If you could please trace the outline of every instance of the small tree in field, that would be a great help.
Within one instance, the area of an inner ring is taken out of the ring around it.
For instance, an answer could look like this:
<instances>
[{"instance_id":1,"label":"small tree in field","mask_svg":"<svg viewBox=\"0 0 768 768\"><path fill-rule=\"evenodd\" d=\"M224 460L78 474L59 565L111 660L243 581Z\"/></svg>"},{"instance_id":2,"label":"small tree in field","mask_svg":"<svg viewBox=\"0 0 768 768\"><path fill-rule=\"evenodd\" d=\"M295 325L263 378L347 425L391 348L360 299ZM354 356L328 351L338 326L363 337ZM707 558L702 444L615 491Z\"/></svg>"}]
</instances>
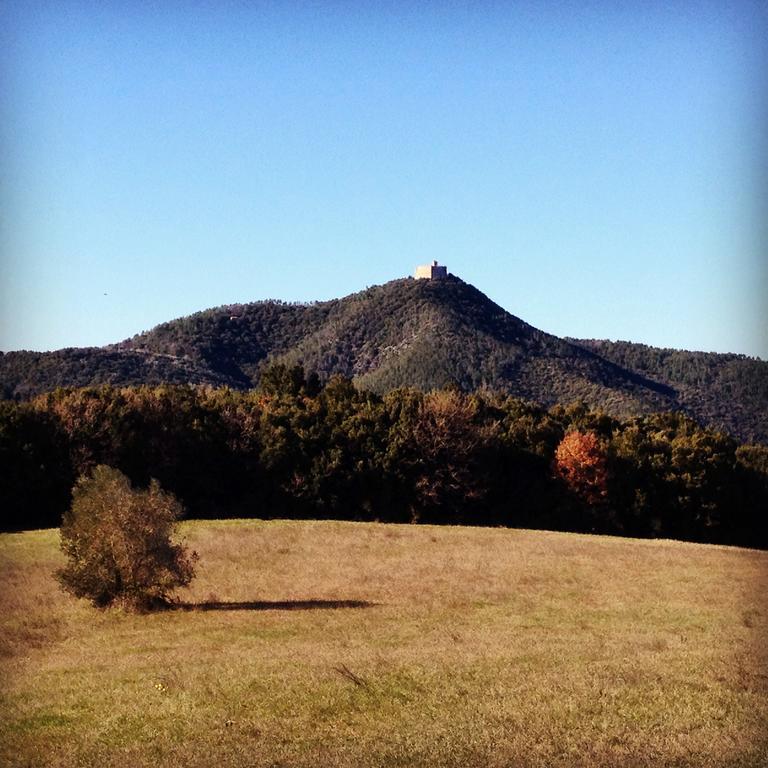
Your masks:
<instances>
[{"instance_id":1,"label":"small tree in field","mask_svg":"<svg viewBox=\"0 0 768 768\"><path fill-rule=\"evenodd\" d=\"M168 604L170 594L175 588L189 584L193 577L196 553L189 554L184 546L170 541L174 525L182 513L182 507L172 494L163 492L155 480L147 490L133 489L127 477L116 469L102 465L96 467L90 476L82 476L74 487L72 505L64 515L61 528L61 546L68 559L67 565L56 574L65 589L77 597L87 598L99 608L118 603L131 610L146 610Z\"/></svg>"}]
</instances>

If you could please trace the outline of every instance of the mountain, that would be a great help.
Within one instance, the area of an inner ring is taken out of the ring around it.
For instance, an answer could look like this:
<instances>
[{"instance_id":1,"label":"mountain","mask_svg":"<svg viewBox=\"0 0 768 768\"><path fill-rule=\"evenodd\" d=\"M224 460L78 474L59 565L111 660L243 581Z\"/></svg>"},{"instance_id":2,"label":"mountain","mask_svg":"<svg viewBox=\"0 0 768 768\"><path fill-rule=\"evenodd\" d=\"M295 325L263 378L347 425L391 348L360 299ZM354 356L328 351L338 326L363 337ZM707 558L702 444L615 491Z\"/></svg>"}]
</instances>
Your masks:
<instances>
[{"instance_id":1,"label":"mountain","mask_svg":"<svg viewBox=\"0 0 768 768\"><path fill-rule=\"evenodd\" d=\"M768 363L745 355L696 352L659 348L624 341L588 340L567 339L572 342L592 351L622 367L664 384L674 390L679 408L694 415L701 423L712 426L749 441L768 442Z\"/></svg>"},{"instance_id":2,"label":"mountain","mask_svg":"<svg viewBox=\"0 0 768 768\"><path fill-rule=\"evenodd\" d=\"M466 390L490 386L545 405L582 400L618 416L681 409L705 423L726 429L740 439L768 441L768 363L734 355L706 355L617 343L562 339L536 329L498 306L474 287L451 275L445 280L399 279L337 300L307 304L267 301L214 308L160 325L150 331L105 348L38 353L16 352L0 356L0 389L6 397L27 396L63 385L181 382L248 388L255 385L265 362L299 364L325 378L336 372L352 378L361 386L381 393L401 385L429 389L455 384Z\"/></svg>"},{"instance_id":3,"label":"mountain","mask_svg":"<svg viewBox=\"0 0 768 768\"><path fill-rule=\"evenodd\" d=\"M166 383L179 384L189 383L216 386L238 386L239 382L199 364L189 358L130 350L116 350L108 348L69 348L46 353L25 351L0 353L0 393L3 399L26 398L60 387L79 387L110 384L115 386L144 384L155 385Z\"/></svg>"}]
</instances>

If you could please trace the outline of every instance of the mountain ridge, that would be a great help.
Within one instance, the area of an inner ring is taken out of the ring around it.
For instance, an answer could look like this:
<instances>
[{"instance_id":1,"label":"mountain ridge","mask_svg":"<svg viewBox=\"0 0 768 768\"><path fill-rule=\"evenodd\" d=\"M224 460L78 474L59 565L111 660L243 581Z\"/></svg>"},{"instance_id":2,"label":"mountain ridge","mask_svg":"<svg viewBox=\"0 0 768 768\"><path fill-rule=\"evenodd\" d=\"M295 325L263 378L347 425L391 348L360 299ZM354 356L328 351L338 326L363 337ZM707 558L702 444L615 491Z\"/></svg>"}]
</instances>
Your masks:
<instances>
[{"instance_id":1,"label":"mountain ridge","mask_svg":"<svg viewBox=\"0 0 768 768\"><path fill-rule=\"evenodd\" d=\"M492 301L475 287L452 275L444 280L398 279L336 299L303 304L272 300L220 306L163 323L150 330L105 347L61 350L46 353L10 352L0 355L0 390L4 397L27 397L62 385L186 383L246 389L257 385L261 369L270 362L299 365L325 379L337 373L353 379L359 386L380 393L405 385L427 390L452 385L468 390L493 388L548 406L580 400L622 418L656 411L681 410L704 424L728 431L739 439L768 442L768 363L739 355L666 350L633 343L560 338L537 329Z\"/></svg>"}]
</instances>

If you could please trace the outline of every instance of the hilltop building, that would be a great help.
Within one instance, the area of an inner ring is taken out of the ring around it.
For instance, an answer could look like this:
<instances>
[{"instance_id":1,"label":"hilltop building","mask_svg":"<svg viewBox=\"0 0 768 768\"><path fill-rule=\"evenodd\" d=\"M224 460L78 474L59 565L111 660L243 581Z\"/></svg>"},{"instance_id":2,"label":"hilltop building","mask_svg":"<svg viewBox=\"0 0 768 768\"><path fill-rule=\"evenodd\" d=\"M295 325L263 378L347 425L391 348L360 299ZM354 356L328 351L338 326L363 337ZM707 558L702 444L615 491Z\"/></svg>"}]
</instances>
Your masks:
<instances>
[{"instance_id":1,"label":"hilltop building","mask_svg":"<svg viewBox=\"0 0 768 768\"><path fill-rule=\"evenodd\" d=\"M415 279L443 279L447 278L447 266L439 266L437 260L433 260L432 264L428 265L420 265L416 267L415 274Z\"/></svg>"}]
</instances>

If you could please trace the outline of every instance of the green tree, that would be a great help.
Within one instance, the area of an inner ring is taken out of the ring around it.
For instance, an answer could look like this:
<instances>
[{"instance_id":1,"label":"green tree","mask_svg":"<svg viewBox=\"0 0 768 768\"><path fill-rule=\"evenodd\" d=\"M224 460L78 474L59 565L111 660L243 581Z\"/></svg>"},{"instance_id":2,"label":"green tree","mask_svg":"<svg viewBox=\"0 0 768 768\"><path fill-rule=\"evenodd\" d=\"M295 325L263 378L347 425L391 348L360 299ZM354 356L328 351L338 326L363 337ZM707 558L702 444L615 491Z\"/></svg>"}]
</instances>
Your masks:
<instances>
[{"instance_id":1,"label":"green tree","mask_svg":"<svg viewBox=\"0 0 768 768\"><path fill-rule=\"evenodd\" d=\"M146 610L168 604L173 589L189 584L193 577L196 553L189 553L184 546L171 540L174 525L182 513L181 505L172 495L162 491L155 480L146 491L132 488L129 481L119 470L99 464L91 475L81 477L74 488L72 505L64 515L61 530L61 547L68 559L67 565L56 574L63 587L75 596L86 598L99 608L118 603L131 610Z\"/></svg>"},{"instance_id":2,"label":"green tree","mask_svg":"<svg viewBox=\"0 0 768 768\"><path fill-rule=\"evenodd\" d=\"M300 365L288 366L282 363L267 364L262 370L259 379L259 390L265 395L294 397L299 395L316 396L320 389L319 378L315 372L306 377L304 369Z\"/></svg>"},{"instance_id":3,"label":"green tree","mask_svg":"<svg viewBox=\"0 0 768 768\"><path fill-rule=\"evenodd\" d=\"M68 504L71 487L76 476L70 463L66 438L55 419L48 413L38 411L26 403L0 402L0 530L18 530L59 525L62 511Z\"/></svg>"},{"instance_id":4,"label":"green tree","mask_svg":"<svg viewBox=\"0 0 768 768\"><path fill-rule=\"evenodd\" d=\"M311 469L311 485L318 513L327 516L360 519L373 519L391 514L390 504L395 502L391 495L385 466L387 428L385 410L380 398L369 392L359 392L348 378L332 375L319 397L320 435L314 452Z\"/></svg>"}]
</instances>

